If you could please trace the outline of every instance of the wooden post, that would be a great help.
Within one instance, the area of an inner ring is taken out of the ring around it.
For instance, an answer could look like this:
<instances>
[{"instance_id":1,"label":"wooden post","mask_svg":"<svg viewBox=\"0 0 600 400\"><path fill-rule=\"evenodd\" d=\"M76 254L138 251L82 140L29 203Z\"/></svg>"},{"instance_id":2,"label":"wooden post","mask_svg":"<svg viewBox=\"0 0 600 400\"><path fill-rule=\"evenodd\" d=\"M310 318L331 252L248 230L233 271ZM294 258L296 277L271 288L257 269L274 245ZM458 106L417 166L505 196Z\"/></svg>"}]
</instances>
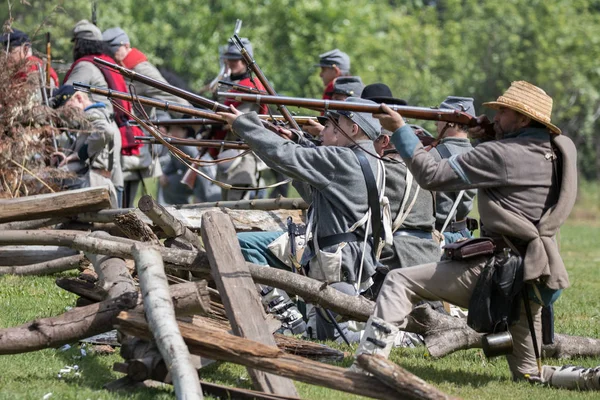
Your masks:
<instances>
[{"instance_id":1,"label":"wooden post","mask_svg":"<svg viewBox=\"0 0 600 400\"><path fill-rule=\"evenodd\" d=\"M273 336L267 327L267 318L256 288L242 254L233 225L229 217L220 212L211 212L204 215L202 219L202 237L207 250L207 254L211 267L212 273L234 333L239 336L253 340L266 345L276 346ZM292 380L249 368L248 371L254 383L256 389L264 392L288 396L299 397Z\"/></svg>"},{"instance_id":2,"label":"wooden post","mask_svg":"<svg viewBox=\"0 0 600 400\"><path fill-rule=\"evenodd\" d=\"M198 374L192 363L189 351L182 338L175 317L174 307L169 294L168 284L161 255L157 248L136 243L133 247L133 254L136 264L142 295L144 299L144 309L159 350L171 374L177 398L182 399L202 399L203 395L198 378Z\"/></svg>"},{"instance_id":3,"label":"wooden post","mask_svg":"<svg viewBox=\"0 0 600 400\"><path fill-rule=\"evenodd\" d=\"M55 193L38 195L5 200L0 200L0 222L31 220L50 217L55 218L60 216L73 215L80 213L110 208L110 200L108 188L99 187L101 188L88 188Z\"/></svg>"}]
</instances>

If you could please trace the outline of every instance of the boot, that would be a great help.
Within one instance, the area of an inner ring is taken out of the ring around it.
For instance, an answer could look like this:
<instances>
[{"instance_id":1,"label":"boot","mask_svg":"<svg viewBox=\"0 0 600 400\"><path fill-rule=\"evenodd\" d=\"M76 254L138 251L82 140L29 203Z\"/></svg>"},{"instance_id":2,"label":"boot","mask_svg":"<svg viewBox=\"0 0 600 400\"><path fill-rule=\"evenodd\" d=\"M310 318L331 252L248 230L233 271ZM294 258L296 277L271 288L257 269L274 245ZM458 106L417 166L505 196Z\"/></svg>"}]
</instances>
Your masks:
<instances>
[{"instance_id":1,"label":"boot","mask_svg":"<svg viewBox=\"0 0 600 400\"><path fill-rule=\"evenodd\" d=\"M268 312L272 314L281 321L282 325L279 333L294 335L301 334L306 331L306 324L303 319L302 315L293 301L289 297L285 291L275 288L267 286L261 286L261 302Z\"/></svg>"},{"instance_id":2,"label":"boot","mask_svg":"<svg viewBox=\"0 0 600 400\"><path fill-rule=\"evenodd\" d=\"M397 327L377 317L371 316L366 325L365 330L355 354L357 356L364 353L369 354L376 354L388 358L391 350L394 345L396 337L398 336L399 330ZM365 372L357 363L356 360L350 368L351 371L356 372Z\"/></svg>"},{"instance_id":3,"label":"boot","mask_svg":"<svg viewBox=\"0 0 600 400\"><path fill-rule=\"evenodd\" d=\"M600 391L600 366L593 368L586 368L574 366L552 367L554 366L543 366L542 373L542 380L546 383L553 387L575 390L589 390Z\"/></svg>"}]
</instances>

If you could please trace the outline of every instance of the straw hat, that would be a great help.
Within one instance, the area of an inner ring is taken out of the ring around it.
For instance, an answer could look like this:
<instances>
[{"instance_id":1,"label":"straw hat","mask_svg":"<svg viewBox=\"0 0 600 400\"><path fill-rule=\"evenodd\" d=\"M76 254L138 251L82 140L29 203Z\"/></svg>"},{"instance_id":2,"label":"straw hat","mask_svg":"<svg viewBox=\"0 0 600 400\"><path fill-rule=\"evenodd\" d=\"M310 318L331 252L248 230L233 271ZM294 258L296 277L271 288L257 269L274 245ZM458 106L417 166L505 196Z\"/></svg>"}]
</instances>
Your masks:
<instances>
[{"instance_id":1,"label":"straw hat","mask_svg":"<svg viewBox=\"0 0 600 400\"><path fill-rule=\"evenodd\" d=\"M547 126L552 133L561 134L561 130L550 122L553 102L552 98L545 93L542 89L525 81L517 81L512 83L508 90L494 102L487 102L482 105L496 110L501 107L505 107L511 109Z\"/></svg>"}]
</instances>

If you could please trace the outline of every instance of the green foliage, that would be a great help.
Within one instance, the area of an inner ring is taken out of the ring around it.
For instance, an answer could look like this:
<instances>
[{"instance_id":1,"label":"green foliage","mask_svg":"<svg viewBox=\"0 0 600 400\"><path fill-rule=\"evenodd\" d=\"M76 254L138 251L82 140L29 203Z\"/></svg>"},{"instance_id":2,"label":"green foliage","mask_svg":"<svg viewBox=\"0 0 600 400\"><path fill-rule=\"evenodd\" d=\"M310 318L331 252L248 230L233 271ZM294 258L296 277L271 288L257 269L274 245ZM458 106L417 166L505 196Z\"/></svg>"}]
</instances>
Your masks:
<instances>
[{"instance_id":1,"label":"green foliage","mask_svg":"<svg viewBox=\"0 0 600 400\"><path fill-rule=\"evenodd\" d=\"M600 106L600 68L597 63L600 40L600 3L596 0L504 0L417 0L406 1L332 0L262 0L141 2L132 0L107 0L98 2L98 25L103 29L118 25L127 31L134 46L145 52L155 64L174 70L198 89L215 76L218 70L218 46L224 44L231 35L236 18L244 20L241 35L251 39L255 49L255 58L278 92L288 95L319 98L323 88L314 65L319 53L338 47L352 56L352 73L361 76L366 83L386 82L395 94L421 106L436 106L448 95L474 96L479 113L487 111L480 104L497 98L514 80L527 80L545 89L555 99L553 121L574 139L580 151L580 169L587 178L599 177L600 145L595 145L600 139L593 133L599 128ZM77 20L91 17L91 0L30 0L31 6L13 0L14 26L34 33L47 16L41 32L52 31L55 58L71 61L70 31ZM42 35L38 34L36 48L43 50ZM7 4L1 4L0 15L8 15Z\"/></svg>"}]
</instances>

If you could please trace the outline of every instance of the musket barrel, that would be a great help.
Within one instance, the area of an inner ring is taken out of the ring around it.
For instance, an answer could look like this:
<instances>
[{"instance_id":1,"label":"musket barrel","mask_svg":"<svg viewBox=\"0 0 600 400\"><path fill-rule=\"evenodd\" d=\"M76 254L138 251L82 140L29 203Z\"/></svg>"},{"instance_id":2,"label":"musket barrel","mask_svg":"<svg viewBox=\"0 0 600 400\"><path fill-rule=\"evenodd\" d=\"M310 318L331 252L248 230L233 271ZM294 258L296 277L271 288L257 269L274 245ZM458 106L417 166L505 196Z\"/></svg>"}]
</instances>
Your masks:
<instances>
[{"instance_id":1,"label":"musket barrel","mask_svg":"<svg viewBox=\"0 0 600 400\"><path fill-rule=\"evenodd\" d=\"M378 113L382 112L381 108L381 104L364 104L352 102L316 99L299 98L282 96L260 95L225 92L219 92L218 95L228 98L232 98L236 101L263 104L269 104L293 106L314 109L352 111L357 112ZM388 105L391 109L396 111L409 118L428 120L452 122L467 125L476 125L476 119L469 115L455 110L443 109L435 109L423 107Z\"/></svg>"},{"instance_id":2,"label":"musket barrel","mask_svg":"<svg viewBox=\"0 0 600 400\"><path fill-rule=\"evenodd\" d=\"M171 110L177 112L198 117L210 119L222 122L226 122L221 116L209 111L204 111L191 107L179 104L174 104L142 96L135 96L128 93L88 85L79 83L74 83L73 86L78 90L85 91L111 98L115 98L131 102L139 101L141 104L146 105L167 111Z\"/></svg>"},{"instance_id":3,"label":"musket barrel","mask_svg":"<svg viewBox=\"0 0 600 400\"><path fill-rule=\"evenodd\" d=\"M179 119L171 119L161 120L157 119L153 120L143 120L147 124L161 126L178 126L201 125L215 125L222 124L222 122L206 118L183 118ZM301 125L307 124L310 119L316 121L318 117L308 116L293 116L294 120ZM273 115L259 114L258 117L262 120L270 120L274 119L278 121L286 119L280 115ZM137 122L131 119L128 123L135 125Z\"/></svg>"},{"instance_id":4,"label":"musket barrel","mask_svg":"<svg viewBox=\"0 0 600 400\"><path fill-rule=\"evenodd\" d=\"M204 107L216 112L218 111L229 112L229 107L222 104L177 87L142 74L110 62L94 57L94 62L101 65L111 68L120 74L131 79L145 84L184 99L197 106Z\"/></svg>"},{"instance_id":5,"label":"musket barrel","mask_svg":"<svg viewBox=\"0 0 600 400\"><path fill-rule=\"evenodd\" d=\"M174 145L181 145L201 147L231 149L242 150L248 150L249 146L244 143L232 141L209 140L203 139L187 139L177 138L165 135L161 137L167 142ZM134 136L135 140L155 144L160 142L153 137L147 136Z\"/></svg>"},{"instance_id":6,"label":"musket barrel","mask_svg":"<svg viewBox=\"0 0 600 400\"><path fill-rule=\"evenodd\" d=\"M160 126L178 126L201 125L215 125L222 124L222 122L211 119L203 118L183 118L181 119L155 120L144 120L144 123L151 125ZM130 120L129 123L133 125L137 124L137 122L133 120Z\"/></svg>"}]
</instances>

